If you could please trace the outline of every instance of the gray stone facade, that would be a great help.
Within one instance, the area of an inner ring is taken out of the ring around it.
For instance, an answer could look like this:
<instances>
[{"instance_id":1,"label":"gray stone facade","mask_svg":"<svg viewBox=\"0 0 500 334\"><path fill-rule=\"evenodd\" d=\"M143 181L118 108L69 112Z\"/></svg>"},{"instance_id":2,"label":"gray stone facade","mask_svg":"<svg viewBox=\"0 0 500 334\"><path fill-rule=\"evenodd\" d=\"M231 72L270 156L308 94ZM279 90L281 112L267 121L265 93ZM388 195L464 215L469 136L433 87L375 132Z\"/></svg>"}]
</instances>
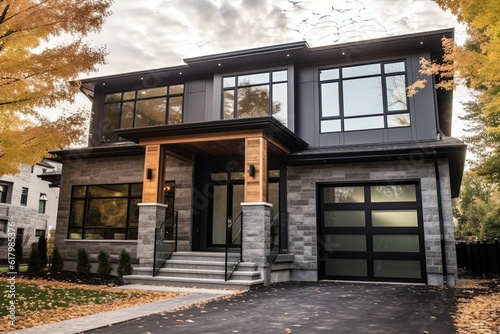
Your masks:
<instances>
[{"instance_id":1,"label":"gray stone facade","mask_svg":"<svg viewBox=\"0 0 500 334\"><path fill-rule=\"evenodd\" d=\"M317 219L316 215L317 207L317 183L324 182L332 183L339 182L352 182L385 181L390 182L406 180L421 180L424 237L426 258L427 280L430 285L443 285L443 265L441 255L438 200L434 162L417 158L413 161L363 163L315 165L311 166L288 167L288 181L287 188L288 198L289 240L290 252L295 255L294 271L292 275L292 280L317 280ZM454 231L450 185L447 161L442 159L439 163L439 169L441 178L442 210L445 232L446 262L447 280L449 285L454 285L457 268L454 239Z\"/></svg>"},{"instance_id":2,"label":"gray stone facade","mask_svg":"<svg viewBox=\"0 0 500 334\"><path fill-rule=\"evenodd\" d=\"M109 253L112 260L116 260L122 250L127 250L134 262L138 262L142 258L141 264L147 264L144 256L138 256L138 250L141 255L150 252L146 249L150 243L142 238L139 243L135 240L76 240L67 238L71 201L71 192L72 186L77 185L106 184L143 182L144 156L130 156L106 158L84 159L66 161L62 173L59 212L57 220L56 239L56 244L63 258L70 261L75 259L78 248L85 248L93 260L101 249ZM178 250L191 250L191 222L193 182L193 171L192 164L167 155L165 162L165 180L175 181L175 210L179 211ZM139 239L147 233L142 230L146 224L143 218L139 225ZM150 235L154 242L154 226ZM158 216L162 222L165 216Z\"/></svg>"}]
</instances>

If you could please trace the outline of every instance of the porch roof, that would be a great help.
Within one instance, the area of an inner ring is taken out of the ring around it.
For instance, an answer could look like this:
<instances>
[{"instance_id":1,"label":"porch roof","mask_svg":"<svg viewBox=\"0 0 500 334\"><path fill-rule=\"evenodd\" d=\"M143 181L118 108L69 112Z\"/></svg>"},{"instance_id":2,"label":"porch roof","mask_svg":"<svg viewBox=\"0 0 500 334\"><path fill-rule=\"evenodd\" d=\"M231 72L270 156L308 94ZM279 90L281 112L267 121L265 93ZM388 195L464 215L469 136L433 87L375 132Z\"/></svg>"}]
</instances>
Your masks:
<instances>
[{"instance_id":1,"label":"porch roof","mask_svg":"<svg viewBox=\"0 0 500 334\"><path fill-rule=\"evenodd\" d=\"M257 133L261 134L269 140L269 149L274 152L280 154L293 152L306 149L308 144L285 126L273 117L267 117L260 117L187 123L115 130L116 134L123 138L138 144L151 143L163 143L168 145L167 150L175 153L188 152L202 153L218 156L234 154L241 154L241 146L243 139Z\"/></svg>"}]
</instances>

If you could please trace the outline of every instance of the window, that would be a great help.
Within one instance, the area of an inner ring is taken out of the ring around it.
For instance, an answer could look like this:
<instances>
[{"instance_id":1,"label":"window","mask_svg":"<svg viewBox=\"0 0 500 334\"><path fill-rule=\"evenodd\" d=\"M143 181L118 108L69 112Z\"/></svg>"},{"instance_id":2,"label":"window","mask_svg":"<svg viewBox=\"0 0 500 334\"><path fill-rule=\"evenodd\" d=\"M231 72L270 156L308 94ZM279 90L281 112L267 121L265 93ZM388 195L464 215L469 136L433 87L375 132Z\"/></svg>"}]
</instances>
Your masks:
<instances>
[{"instance_id":1,"label":"window","mask_svg":"<svg viewBox=\"0 0 500 334\"><path fill-rule=\"evenodd\" d=\"M252 117L273 116L286 126L288 109L287 100L287 70L281 70L275 71L225 77L223 79L223 119L243 118Z\"/></svg>"},{"instance_id":2,"label":"window","mask_svg":"<svg viewBox=\"0 0 500 334\"><path fill-rule=\"evenodd\" d=\"M7 231L8 221L6 220L0 220L0 246L5 246L9 243L6 242L8 241L7 234L6 235Z\"/></svg>"},{"instance_id":3,"label":"window","mask_svg":"<svg viewBox=\"0 0 500 334\"><path fill-rule=\"evenodd\" d=\"M8 192L9 188L8 185L2 184L0 184L0 203L8 203L7 199L8 197Z\"/></svg>"},{"instance_id":4,"label":"window","mask_svg":"<svg viewBox=\"0 0 500 334\"><path fill-rule=\"evenodd\" d=\"M48 199L45 193L40 193L39 202L39 206L38 213L40 213L44 214L46 210L46 203Z\"/></svg>"},{"instance_id":5,"label":"window","mask_svg":"<svg viewBox=\"0 0 500 334\"><path fill-rule=\"evenodd\" d=\"M21 199L20 204L24 206L28 205L27 204L28 196L28 188L24 188L24 187L22 188Z\"/></svg>"},{"instance_id":6,"label":"window","mask_svg":"<svg viewBox=\"0 0 500 334\"><path fill-rule=\"evenodd\" d=\"M183 111L183 104L184 84L176 84L167 86L145 89L113 93L104 95L104 104L102 120L102 141L116 141L120 139L113 133L113 129L141 127L168 124L177 124L182 123Z\"/></svg>"},{"instance_id":7,"label":"window","mask_svg":"<svg viewBox=\"0 0 500 334\"><path fill-rule=\"evenodd\" d=\"M410 116L407 101L406 92L405 61L382 63L320 70L321 125L320 123L321 133L374 129L402 127L410 127Z\"/></svg>"},{"instance_id":8,"label":"window","mask_svg":"<svg viewBox=\"0 0 500 334\"><path fill-rule=\"evenodd\" d=\"M36 229L35 232L35 236L38 237L39 237L45 234L45 230L41 229Z\"/></svg>"},{"instance_id":9,"label":"window","mask_svg":"<svg viewBox=\"0 0 500 334\"><path fill-rule=\"evenodd\" d=\"M72 193L68 238L73 239L127 239L132 240L137 239L139 209L137 204L142 200L142 184L138 183L136 184L127 184L83 185L73 186Z\"/></svg>"}]
</instances>

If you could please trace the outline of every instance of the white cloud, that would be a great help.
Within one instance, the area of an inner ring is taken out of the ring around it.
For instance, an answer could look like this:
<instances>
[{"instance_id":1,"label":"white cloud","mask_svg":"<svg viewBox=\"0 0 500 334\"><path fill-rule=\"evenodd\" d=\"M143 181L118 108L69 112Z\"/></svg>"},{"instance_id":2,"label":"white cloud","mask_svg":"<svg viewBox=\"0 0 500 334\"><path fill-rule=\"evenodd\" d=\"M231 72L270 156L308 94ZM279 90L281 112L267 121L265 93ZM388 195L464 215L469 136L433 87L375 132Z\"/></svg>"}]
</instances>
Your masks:
<instances>
[{"instance_id":1,"label":"white cloud","mask_svg":"<svg viewBox=\"0 0 500 334\"><path fill-rule=\"evenodd\" d=\"M453 27L458 27L452 14L443 12L433 0L231 0L116 0L112 8L114 13L110 16L99 34L91 37L95 45L106 45L109 52L108 63L89 76L99 76L181 64L184 58L306 39L311 46L317 46ZM463 35L463 28L456 33L461 39Z\"/></svg>"}]
</instances>

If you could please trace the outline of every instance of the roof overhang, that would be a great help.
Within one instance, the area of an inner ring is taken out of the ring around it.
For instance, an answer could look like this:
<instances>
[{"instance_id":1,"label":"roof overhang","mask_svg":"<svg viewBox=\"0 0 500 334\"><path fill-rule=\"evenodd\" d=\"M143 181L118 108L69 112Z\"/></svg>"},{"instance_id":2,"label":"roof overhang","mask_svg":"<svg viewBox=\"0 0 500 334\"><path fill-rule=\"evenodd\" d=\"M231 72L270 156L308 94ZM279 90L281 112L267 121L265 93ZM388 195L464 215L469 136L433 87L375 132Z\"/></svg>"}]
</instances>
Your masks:
<instances>
[{"instance_id":1,"label":"roof overhang","mask_svg":"<svg viewBox=\"0 0 500 334\"><path fill-rule=\"evenodd\" d=\"M282 157L282 160L288 165L302 165L335 164L390 161L396 161L399 163L405 163L413 165L435 158L448 160L452 198L459 197L461 182L465 164L465 158L467 146L457 139L446 137L441 140L435 141L411 142L388 144L372 144L340 146L310 149L289 154Z\"/></svg>"},{"instance_id":2,"label":"roof overhang","mask_svg":"<svg viewBox=\"0 0 500 334\"><path fill-rule=\"evenodd\" d=\"M290 153L307 148L308 144L273 117L263 117L247 118L190 123L157 126L115 130L116 134L123 138L143 146L154 143L167 145L167 151L187 154L196 153L211 155L222 155L241 154L243 139L254 136L261 135L267 139L271 151L278 154Z\"/></svg>"},{"instance_id":3,"label":"roof overhang","mask_svg":"<svg viewBox=\"0 0 500 334\"><path fill-rule=\"evenodd\" d=\"M144 154L144 148L136 144L128 142L122 142L118 143L114 143L110 145L105 145L96 147L92 147L68 149L50 151L49 153L53 154L52 160L61 162L67 160L74 160L96 158L119 157L123 156L142 155Z\"/></svg>"}]
</instances>

